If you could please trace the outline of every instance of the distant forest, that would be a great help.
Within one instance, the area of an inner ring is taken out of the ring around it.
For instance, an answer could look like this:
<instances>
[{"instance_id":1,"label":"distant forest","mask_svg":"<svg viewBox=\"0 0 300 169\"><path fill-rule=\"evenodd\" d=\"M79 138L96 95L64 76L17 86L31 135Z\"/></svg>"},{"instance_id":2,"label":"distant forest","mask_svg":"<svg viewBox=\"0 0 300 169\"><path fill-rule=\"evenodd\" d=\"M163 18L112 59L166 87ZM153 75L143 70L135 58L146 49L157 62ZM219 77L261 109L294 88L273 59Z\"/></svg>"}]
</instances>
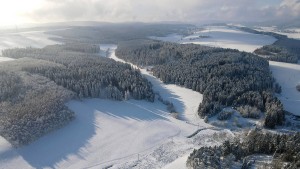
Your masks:
<instances>
[{"instance_id":1,"label":"distant forest","mask_svg":"<svg viewBox=\"0 0 300 169\"><path fill-rule=\"evenodd\" d=\"M7 49L2 52L3 56L18 59L13 61L0 63L0 134L14 146L19 146L30 143L46 133L62 126L72 120L76 116L64 104L72 98L104 98L116 100L137 99L144 99L150 101L154 101L154 95L151 84L141 75L139 71L133 68L128 64L120 63L108 58L99 56L99 45L71 43L63 45L57 45L47 46L41 49L33 48L23 48Z\"/></svg>"},{"instance_id":2,"label":"distant forest","mask_svg":"<svg viewBox=\"0 0 300 169\"><path fill-rule=\"evenodd\" d=\"M111 43L116 44L121 41L125 41L137 39L145 39L150 36L165 36L172 33L176 33L184 35L189 35L191 29L195 28L195 26L187 24L163 23L154 23L150 24L146 23L128 23L116 24L108 23L97 26L91 27L85 26L87 27L71 27L70 29L62 30L48 31L49 34L61 36L63 38L52 38L52 39L64 42L73 42L96 43L103 43L101 44L107 43L107 44Z\"/></svg>"},{"instance_id":3,"label":"distant forest","mask_svg":"<svg viewBox=\"0 0 300 169\"><path fill-rule=\"evenodd\" d=\"M245 27L237 27L243 31L249 32L251 33L267 35L275 37L277 40L276 42L270 45L267 45L255 50L254 53L265 57L269 60L282 62L293 63L298 63L298 60L300 60L300 40L289 38L285 35L281 35L276 33L270 32L263 32L257 31L253 29Z\"/></svg>"},{"instance_id":4,"label":"distant forest","mask_svg":"<svg viewBox=\"0 0 300 169\"><path fill-rule=\"evenodd\" d=\"M282 103L272 94L275 92L281 92L280 86L276 83L269 70L269 63L264 59L252 54L235 50L208 47L190 44L179 44L149 40L134 40L120 43L116 52L116 56L140 66L154 66L152 70L153 75L161 79L164 83L171 84L176 84L199 92L203 94L203 101L199 106L198 112L200 117L204 118L213 116L219 113L223 107L230 106L240 110L247 106L247 116L251 118L258 118L256 110L260 110L261 112L265 112L265 119L264 123L266 127L273 128L277 125L282 125L285 118Z\"/></svg>"}]
</instances>

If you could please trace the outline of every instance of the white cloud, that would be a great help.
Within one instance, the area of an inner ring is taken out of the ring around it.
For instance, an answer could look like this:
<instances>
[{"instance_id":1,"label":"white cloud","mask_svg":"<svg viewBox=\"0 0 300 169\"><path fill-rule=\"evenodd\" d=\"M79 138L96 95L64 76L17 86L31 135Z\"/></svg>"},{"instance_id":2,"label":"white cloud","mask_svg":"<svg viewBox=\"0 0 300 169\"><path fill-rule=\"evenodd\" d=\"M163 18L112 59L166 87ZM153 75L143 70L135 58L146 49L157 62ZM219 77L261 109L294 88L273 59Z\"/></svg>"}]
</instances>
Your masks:
<instances>
[{"instance_id":1,"label":"white cloud","mask_svg":"<svg viewBox=\"0 0 300 169\"><path fill-rule=\"evenodd\" d=\"M277 16L279 16L283 18L286 17L298 17L300 21L300 0L283 0L283 1L280 5L277 12Z\"/></svg>"},{"instance_id":2,"label":"white cloud","mask_svg":"<svg viewBox=\"0 0 300 169\"><path fill-rule=\"evenodd\" d=\"M110 21L114 22L133 21L175 21L198 22L208 20L241 21L256 21L281 19L290 18L300 18L300 4L299 0L277 0L261 2L261 0L189 0L109 0L42 0L43 2L39 7L23 14L25 16L29 19L36 22L71 21L81 20Z\"/></svg>"}]
</instances>

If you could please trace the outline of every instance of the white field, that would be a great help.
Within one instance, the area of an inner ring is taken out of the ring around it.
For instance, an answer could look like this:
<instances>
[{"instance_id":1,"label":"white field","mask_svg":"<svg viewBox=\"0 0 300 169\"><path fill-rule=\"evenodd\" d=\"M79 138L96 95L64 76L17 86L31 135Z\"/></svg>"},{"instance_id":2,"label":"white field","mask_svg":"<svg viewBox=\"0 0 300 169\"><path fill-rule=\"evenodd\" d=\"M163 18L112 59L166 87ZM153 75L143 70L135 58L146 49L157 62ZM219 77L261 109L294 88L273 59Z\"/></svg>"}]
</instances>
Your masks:
<instances>
[{"instance_id":1,"label":"white field","mask_svg":"<svg viewBox=\"0 0 300 169\"><path fill-rule=\"evenodd\" d=\"M183 36L182 35L174 34L170 34L170 35L163 37L150 36L149 38L152 39L156 40L160 40L168 42L173 42L180 43L180 42L183 38Z\"/></svg>"},{"instance_id":2,"label":"white field","mask_svg":"<svg viewBox=\"0 0 300 169\"><path fill-rule=\"evenodd\" d=\"M45 35L44 31L20 31L22 32L10 33L0 33L0 51L4 50L3 49L19 47L34 47L41 48L47 45L56 44L59 42L51 40L48 38L53 37L57 37L57 36L46 34Z\"/></svg>"},{"instance_id":3,"label":"white field","mask_svg":"<svg viewBox=\"0 0 300 169\"><path fill-rule=\"evenodd\" d=\"M270 64L270 68L277 82L281 85L282 89L282 93L277 97L280 99L284 106L285 110L286 110L292 113L300 116L300 92L296 90L296 86L300 83L300 65L298 64L294 64L270 61L269 64Z\"/></svg>"},{"instance_id":4,"label":"white field","mask_svg":"<svg viewBox=\"0 0 300 169\"><path fill-rule=\"evenodd\" d=\"M272 44L277 40L273 37L265 35L261 35L244 32L240 30L232 28L225 26L212 26L210 27L205 27L205 29L201 31L197 32L192 35L183 38L179 35L173 34L166 37L150 37L154 39L166 41L177 42L182 44L186 44L190 43L209 46L216 47L235 49L237 49L241 51L252 52L256 49L261 47L267 44ZM199 38L199 36L208 36L208 38Z\"/></svg>"},{"instance_id":5,"label":"white field","mask_svg":"<svg viewBox=\"0 0 300 169\"><path fill-rule=\"evenodd\" d=\"M164 167L163 169L185 169L186 167L186 165L185 165L189 155L188 153L187 155L185 155L181 157L169 164Z\"/></svg>"},{"instance_id":6,"label":"white field","mask_svg":"<svg viewBox=\"0 0 300 169\"><path fill-rule=\"evenodd\" d=\"M0 32L0 55L2 52L2 50L10 48L14 48L18 47L22 48L27 47L32 47L41 48L47 46L47 45L58 44L59 42L48 39L51 37L58 37L53 35L47 34L45 34L44 31L20 31L22 32L10 33L6 33ZM5 57L4 57L0 57L0 62L3 61L9 61L13 59Z\"/></svg>"},{"instance_id":7,"label":"white field","mask_svg":"<svg viewBox=\"0 0 300 169\"><path fill-rule=\"evenodd\" d=\"M116 101L96 99L88 99L81 101L72 101L67 104L76 114L76 119L68 125L41 138L32 144L16 149L12 148L4 139L1 139L0 148L0 160L1 168L13 169L14 168L71 168L101 168L113 165L113 168L133 168L132 165L136 165L136 168L143 168L146 166L151 166L155 168L160 168L181 156L191 152L193 148L199 147L200 144L216 144L220 142L209 140L216 131L207 129L199 133L197 139L189 139L185 138L199 127L173 118L166 112L166 107L157 100L153 103L142 101L131 100L127 101ZM161 162L161 158L166 159Z\"/></svg>"},{"instance_id":8,"label":"white field","mask_svg":"<svg viewBox=\"0 0 300 169\"><path fill-rule=\"evenodd\" d=\"M0 62L10 61L15 60L13 58L3 57L0 56Z\"/></svg>"}]
</instances>

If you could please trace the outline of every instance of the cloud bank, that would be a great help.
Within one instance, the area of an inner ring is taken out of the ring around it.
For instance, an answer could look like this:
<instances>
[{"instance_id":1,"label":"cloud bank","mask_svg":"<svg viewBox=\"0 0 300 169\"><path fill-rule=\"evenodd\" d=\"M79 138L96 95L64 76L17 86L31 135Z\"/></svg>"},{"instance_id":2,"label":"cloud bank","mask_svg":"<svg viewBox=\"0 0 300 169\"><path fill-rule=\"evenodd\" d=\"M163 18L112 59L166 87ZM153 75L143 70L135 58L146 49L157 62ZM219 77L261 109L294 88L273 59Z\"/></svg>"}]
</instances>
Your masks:
<instances>
[{"instance_id":1,"label":"cloud bank","mask_svg":"<svg viewBox=\"0 0 300 169\"><path fill-rule=\"evenodd\" d=\"M169 21L192 22L198 22L211 20L226 21L260 21L273 20L300 19L300 0L221 0L149 0L63 0L43 0L39 7L22 14L26 17L29 18L34 22L74 21L108 21L115 22L138 21L146 22Z\"/></svg>"}]
</instances>

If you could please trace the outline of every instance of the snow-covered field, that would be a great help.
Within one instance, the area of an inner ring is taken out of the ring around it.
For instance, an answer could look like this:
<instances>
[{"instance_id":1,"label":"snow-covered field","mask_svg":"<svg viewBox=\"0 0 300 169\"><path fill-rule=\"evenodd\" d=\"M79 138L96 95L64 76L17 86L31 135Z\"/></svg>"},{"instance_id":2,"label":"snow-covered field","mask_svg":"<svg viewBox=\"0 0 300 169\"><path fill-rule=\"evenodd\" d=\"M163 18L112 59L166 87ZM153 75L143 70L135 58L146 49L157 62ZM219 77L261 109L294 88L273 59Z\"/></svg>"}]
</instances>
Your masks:
<instances>
[{"instance_id":1,"label":"snow-covered field","mask_svg":"<svg viewBox=\"0 0 300 169\"><path fill-rule=\"evenodd\" d=\"M2 57L1 56L2 50L10 48L14 48L18 47L22 48L27 47L34 47L41 48L47 46L47 45L58 44L59 42L50 39L48 38L54 37L58 37L53 35L47 34L45 34L44 31L19 31L21 32L11 33L0 32L0 62L4 61L8 61L13 60L12 58Z\"/></svg>"},{"instance_id":2,"label":"snow-covered field","mask_svg":"<svg viewBox=\"0 0 300 169\"><path fill-rule=\"evenodd\" d=\"M163 169L185 169L186 167L186 165L185 165L189 155L188 153L187 155L185 155L181 157L169 164L164 167Z\"/></svg>"},{"instance_id":3,"label":"snow-covered field","mask_svg":"<svg viewBox=\"0 0 300 169\"><path fill-rule=\"evenodd\" d=\"M0 56L0 62L9 61L15 60L13 58L3 57Z\"/></svg>"},{"instance_id":4,"label":"snow-covered field","mask_svg":"<svg viewBox=\"0 0 300 169\"><path fill-rule=\"evenodd\" d=\"M205 29L201 31L197 32L192 35L186 37L182 37L178 35L174 34L170 35L166 37L151 37L151 38L159 40L175 42L183 44L191 43L209 46L225 48L237 49L241 51L252 52L256 49L261 47L267 44L272 44L277 40L273 37L265 35L261 35L244 32L240 30L231 27L223 26L211 26L209 27L205 27Z\"/></svg>"},{"instance_id":5,"label":"snow-covered field","mask_svg":"<svg viewBox=\"0 0 300 169\"><path fill-rule=\"evenodd\" d=\"M0 51L2 51L4 49L18 47L36 47L40 48L46 46L46 45L57 44L58 42L48 39L51 37L56 37L56 36L48 34L45 34L44 31L23 31L25 32L9 33L0 33Z\"/></svg>"},{"instance_id":6,"label":"snow-covered field","mask_svg":"<svg viewBox=\"0 0 300 169\"><path fill-rule=\"evenodd\" d=\"M298 64L294 64L270 61L269 64L270 64L270 68L277 82L281 85L282 89L282 92L278 97L282 102L284 106L285 110L297 115L300 115L300 92L296 90L296 86L300 83L300 65Z\"/></svg>"},{"instance_id":7,"label":"snow-covered field","mask_svg":"<svg viewBox=\"0 0 300 169\"><path fill-rule=\"evenodd\" d=\"M166 107L157 100L153 103L142 101L131 100L127 101L116 101L96 99L88 99L81 101L72 101L67 104L76 114L76 119L67 126L61 129L51 133L31 144L17 149L12 148L5 140L1 139L0 156L0 160L1 168L42 168L46 167L61 168L101 168L112 165L116 168L122 167L131 168L126 166L126 162L136 163L138 159L143 160L149 159L148 156L152 156L152 153L161 150L161 146L171 146L169 142L180 142L184 145L188 140L186 136L196 130L198 127L173 118L167 113ZM168 159L164 162L160 162L159 166L154 167L158 168L179 157L191 151L193 144L190 143L180 149L180 153L176 153L171 157L166 156L162 153L160 157ZM155 165L158 161L149 162L145 161L143 165ZM168 149L169 153L173 153L173 149L177 150L179 148L173 145L172 148ZM204 132L211 135L217 131L208 130Z\"/></svg>"}]
</instances>

